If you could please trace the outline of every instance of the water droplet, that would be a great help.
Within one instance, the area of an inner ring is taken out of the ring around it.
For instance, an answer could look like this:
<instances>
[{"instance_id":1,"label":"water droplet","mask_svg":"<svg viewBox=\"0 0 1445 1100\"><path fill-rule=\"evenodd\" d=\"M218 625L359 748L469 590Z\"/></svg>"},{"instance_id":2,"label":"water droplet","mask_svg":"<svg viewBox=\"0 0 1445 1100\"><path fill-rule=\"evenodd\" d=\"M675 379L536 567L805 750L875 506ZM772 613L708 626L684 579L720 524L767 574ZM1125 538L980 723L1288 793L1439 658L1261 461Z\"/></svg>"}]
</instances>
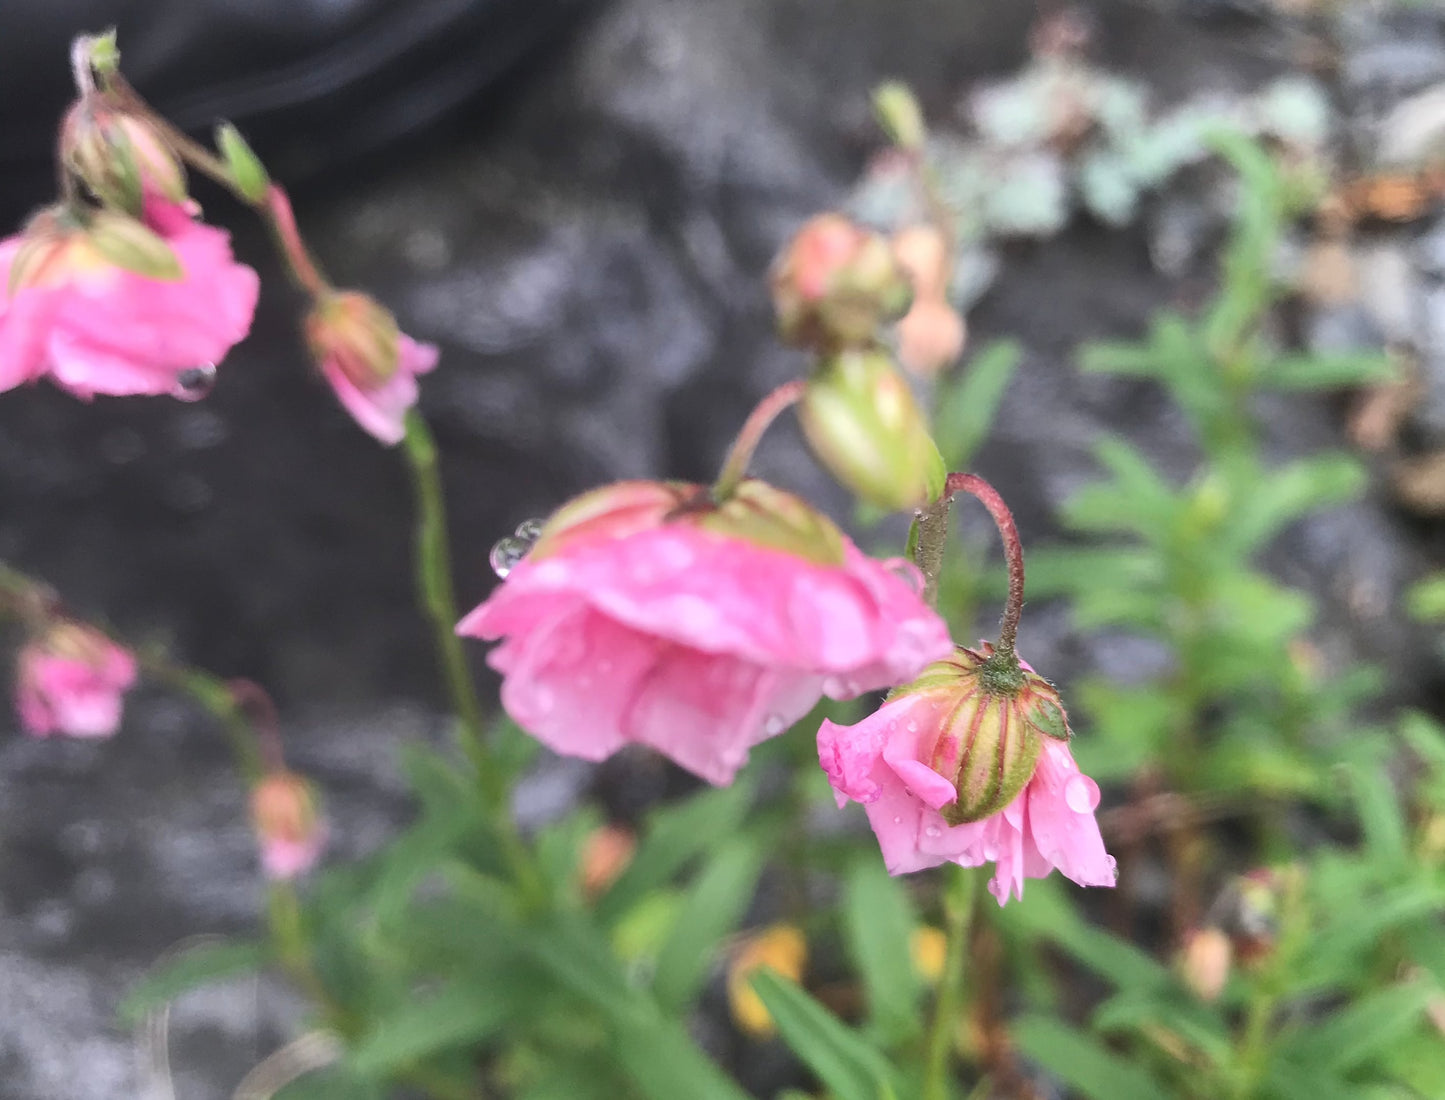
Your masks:
<instances>
[{"instance_id":1,"label":"water droplet","mask_svg":"<svg viewBox=\"0 0 1445 1100\"><path fill-rule=\"evenodd\" d=\"M885 569L907 585L915 595L921 595L925 585L923 574L913 562L903 558L891 558L882 563Z\"/></svg>"},{"instance_id":2,"label":"water droplet","mask_svg":"<svg viewBox=\"0 0 1445 1100\"><path fill-rule=\"evenodd\" d=\"M213 389L216 380L217 370L214 364L204 363L178 372L172 396L184 401L196 401L202 399Z\"/></svg>"},{"instance_id":3,"label":"water droplet","mask_svg":"<svg viewBox=\"0 0 1445 1100\"><path fill-rule=\"evenodd\" d=\"M1114 857L1107 855L1105 857L1108 872L1111 882L1117 882L1118 875L1117 866L1117 862Z\"/></svg>"},{"instance_id":4,"label":"water droplet","mask_svg":"<svg viewBox=\"0 0 1445 1100\"><path fill-rule=\"evenodd\" d=\"M1066 780L1063 793L1065 802L1072 811L1079 814L1092 813L1097 806L1100 798L1099 788L1091 778L1081 773L1075 773Z\"/></svg>"},{"instance_id":5,"label":"water droplet","mask_svg":"<svg viewBox=\"0 0 1445 1100\"><path fill-rule=\"evenodd\" d=\"M508 536L498 541L492 548L489 555L489 561L493 570L499 578L506 578L509 574L526 556L530 548L530 543L514 536Z\"/></svg>"},{"instance_id":6,"label":"water droplet","mask_svg":"<svg viewBox=\"0 0 1445 1100\"><path fill-rule=\"evenodd\" d=\"M942 830L937 826L930 825L925 830L925 835L932 839L936 839L942 835Z\"/></svg>"},{"instance_id":7,"label":"water droplet","mask_svg":"<svg viewBox=\"0 0 1445 1100\"><path fill-rule=\"evenodd\" d=\"M515 536L520 539L529 543L533 543L541 536L545 521L535 518L525 520L516 527Z\"/></svg>"},{"instance_id":8,"label":"water droplet","mask_svg":"<svg viewBox=\"0 0 1445 1100\"><path fill-rule=\"evenodd\" d=\"M898 825L902 824L902 820L903 820L901 816L894 816L893 820L893 824Z\"/></svg>"},{"instance_id":9,"label":"water droplet","mask_svg":"<svg viewBox=\"0 0 1445 1100\"><path fill-rule=\"evenodd\" d=\"M765 717L764 726L765 732L771 736L779 734L786 728L786 723L782 716L777 714L770 714Z\"/></svg>"},{"instance_id":10,"label":"water droplet","mask_svg":"<svg viewBox=\"0 0 1445 1100\"><path fill-rule=\"evenodd\" d=\"M914 733L918 732L918 725L916 721L911 720L907 723L906 728L910 733Z\"/></svg>"}]
</instances>

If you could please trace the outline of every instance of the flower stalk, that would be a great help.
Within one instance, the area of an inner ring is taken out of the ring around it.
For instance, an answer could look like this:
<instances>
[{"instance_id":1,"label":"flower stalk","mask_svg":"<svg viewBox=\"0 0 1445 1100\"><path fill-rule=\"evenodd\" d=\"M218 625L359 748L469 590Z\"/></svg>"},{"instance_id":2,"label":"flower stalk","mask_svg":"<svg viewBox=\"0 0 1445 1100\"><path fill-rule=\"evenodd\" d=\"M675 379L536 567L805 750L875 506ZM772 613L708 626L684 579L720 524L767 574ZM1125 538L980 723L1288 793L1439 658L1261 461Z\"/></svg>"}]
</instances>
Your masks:
<instances>
[{"instance_id":1,"label":"flower stalk","mask_svg":"<svg viewBox=\"0 0 1445 1100\"><path fill-rule=\"evenodd\" d=\"M806 389L806 380L796 379L779 386L763 398L749 415L730 448L717 479L711 490L715 500L722 501L731 496L746 475L754 453L765 432L779 415L802 398Z\"/></svg>"},{"instance_id":2,"label":"flower stalk","mask_svg":"<svg viewBox=\"0 0 1445 1100\"><path fill-rule=\"evenodd\" d=\"M927 1040L923 1100L948 1100L952 1093L949 1084L962 990L963 976L978 895L978 874L972 869L954 865L944 893L947 942L944 967L940 980Z\"/></svg>"}]
</instances>

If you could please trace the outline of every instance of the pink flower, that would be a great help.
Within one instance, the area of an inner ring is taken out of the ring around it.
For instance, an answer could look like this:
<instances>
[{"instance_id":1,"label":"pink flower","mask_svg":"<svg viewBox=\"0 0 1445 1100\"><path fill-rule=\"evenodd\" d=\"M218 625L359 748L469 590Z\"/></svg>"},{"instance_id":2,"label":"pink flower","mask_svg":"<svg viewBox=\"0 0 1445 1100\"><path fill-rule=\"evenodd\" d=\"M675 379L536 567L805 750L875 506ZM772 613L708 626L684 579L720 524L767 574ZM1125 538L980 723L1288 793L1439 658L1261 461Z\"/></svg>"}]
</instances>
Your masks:
<instances>
[{"instance_id":1,"label":"pink flower","mask_svg":"<svg viewBox=\"0 0 1445 1100\"><path fill-rule=\"evenodd\" d=\"M89 626L66 622L51 627L44 635L27 643L21 650L17 663L16 702L23 727L35 737L56 733L85 738L109 737L117 731L122 713L122 696L136 680L137 666L132 654Z\"/></svg>"},{"instance_id":2,"label":"pink flower","mask_svg":"<svg viewBox=\"0 0 1445 1100\"><path fill-rule=\"evenodd\" d=\"M818 736L819 757L841 807L849 798L864 804L890 874L903 874L951 861L967 867L996 863L990 890L1002 906L1011 895L1022 898L1025 878L1043 878L1056 868L1081 886L1113 886L1115 861L1107 855L1093 812L1100 796L1097 785L1078 770L1069 749L1067 720L1052 686L1011 655L996 654L986 643L981 652L959 648L953 657L930 666L915 682L896 692L877 712L849 728L824 720Z\"/></svg>"},{"instance_id":3,"label":"pink flower","mask_svg":"<svg viewBox=\"0 0 1445 1100\"><path fill-rule=\"evenodd\" d=\"M823 693L839 699L906 680L950 648L946 628L906 577L912 566L882 564L861 554L830 522L792 495L748 479L722 504L713 503L705 488L681 483L623 482L584 495L554 514L529 556L508 574L503 584L459 625L458 633L505 641L490 653L489 663L503 674L502 703L518 724L560 753L600 761L628 743L648 744L714 785L730 783L752 745L781 732L811 709Z\"/></svg>"},{"instance_id":4,"label":"pink flower","mask_svg":"<svg viewBox=\"0 0 1445 1100\"><path fill-rule=\"evenodd\" d=\"M398 330L394 316L360 291L332 292L319 302L307 320L308 341L321 370L346 409L363 428L386 445L395 445L405 436L405 413L416 403L419 393L415 376L433 370L439 354L433 345L417 343Z\"/></svg>"},{"instance_id":5,"label":"pink flower","mask_svg":"<svg viewBox=\"0 0 1445 1100\"><path fill-rule=\"evenodd\" d=\"M187 371L214 366L249 330L259 289L256 272L233 261L226 233L195 221L187 207L152 196L147 198L144 224L108 210L95 213L85 228L52 210L37 217L23 235L0 241L0 391L50 375L56 384L87 401L95 394L176 394L184 389L178 377Z\"/></svg>"},{"instance_id":6,"label":"pink flower","mask_svg":"<svg viewBox=\"0 0 1445 1100\"><path fill-rule=\"evenodd\" d=\"M275 880L291 880L311 870L318 861L326 841L325 823L319 815L316 797L311 784L301 776L286 770L278 770L265 775L253 790L251 797L252 820L259 846L263 871L268 878Z\"/></svg>"}]
</instances>

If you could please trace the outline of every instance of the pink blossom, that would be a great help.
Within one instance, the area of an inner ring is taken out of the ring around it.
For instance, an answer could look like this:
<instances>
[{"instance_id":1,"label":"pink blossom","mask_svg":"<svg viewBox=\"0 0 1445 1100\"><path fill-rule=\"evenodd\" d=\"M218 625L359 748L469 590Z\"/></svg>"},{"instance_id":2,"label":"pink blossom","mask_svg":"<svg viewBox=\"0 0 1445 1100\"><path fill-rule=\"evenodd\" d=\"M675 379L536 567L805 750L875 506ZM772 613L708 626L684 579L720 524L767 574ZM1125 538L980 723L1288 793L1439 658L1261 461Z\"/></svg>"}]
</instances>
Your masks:
<instances>
[{"instance_id":1,"label":"pink blossom","mask_svg":"<svg viewBox=\"0 0 1445 1100\"><path fill-rule=\"evenodd\" d=\"M294 773L283 769L265 775L251 793L251 812L264 874L274 880L291 880L311 870L318 861L326 843L327 832L324 820L320 817L315 793L309 781Z\"/></svg>"},{"instance_id":2,"label":"pink blossom","mask_svg":"<svg viewBox=\"0 0 1445 1100\"><path fill-rule=\"evenodd\" d=\"M890 874L904 874L950 861L970 867L993 861L996 870L989 888L1002 906L1010 896L1022 897L1025 878L1044 878L1055 868L1082 886L1113 886L1115 862L1107 854L1093 813L1099 798L1098 786L1078 770L1065 739L1035 734L1033 773L1004 807L979 819L951 825L944 815L956 816L960 776L966 781L969 767L992 771L997 755L969 762L970 738L992 725L995 732L1022 734L1028 717L1017 701L1023 697L989 696L988 689L959 678L952 697L934 665L919 678L917 690L903 689L872 715L849 728L824 720L818 735L819 757L841 807L849 799L863 803Z\"/></svg>"},{"instance_id":3,"label":"pink blossom","mask_svg":"<svg viewBox=\"0 0 1445 1100\"><path fill-rule=\"evenodd\" d=\"M405 415L419 398L416 376L434 369L439 354L433 345L418 343L399 331L393 315L360 291L333 291L320 300L307 321L308 340L322 372L349 413L368 432L386 445L395 445L405 436Z\"/></svg>"},{"instance_id":4,"label":"pink blossom","mask_svg":"<svg viewBox=\"0 0 1445 1100\"><path fill-rule=\"evenodd\" d=\"M906 680L950 648L945 625L920 599L908 566L883 564L863 555L827 521L792 495L746 480L728 501L715 505L700 486L629 481L586 494L553 516L532 552L458 628L459 633L503 641L488 658L504 676L502 703L518 724L558 752L599 761L628 743L647 744L711 783L728 784L746 759L751 746L781 732L811 709L823 694L840 699Z\"/></svg>"},{"instance_id":5,"label":"pink blossom","mask_svg":"<svg viewBox=\"0 0 1445 1100\"><path fill-rule=\"evenodd\" d=\"M152 196L147 199L144 226L112 213L98 217L94 231L65 224L61 215L41 215L23 235L0 241L0 391L49 375L56 384L84 400L96 395L177 394L180 373L216 364L248 333L258 294L258 277L250 268L233 262L226 233L196 221L186 206ZM93 233L129 234L121 243L149 248L148 259L160 269L173 261L179 265L180 278L149 277L113 264L97 246Z\"/></svg>"},{"instance_id":6,"label":"pink blossom","mask_svg":"<svg viewBox=\"0 0 1445 1100\"><path fill-rule=\"evenodd\" d=\"M25 645L18 656L15 698L23 727L34 736L48 736L55 733L86 738L109 737L116 732L121 718L124 694L136 680L137 666L133 655L87 625L63 622Z\"/></svg>"}]
</instances>

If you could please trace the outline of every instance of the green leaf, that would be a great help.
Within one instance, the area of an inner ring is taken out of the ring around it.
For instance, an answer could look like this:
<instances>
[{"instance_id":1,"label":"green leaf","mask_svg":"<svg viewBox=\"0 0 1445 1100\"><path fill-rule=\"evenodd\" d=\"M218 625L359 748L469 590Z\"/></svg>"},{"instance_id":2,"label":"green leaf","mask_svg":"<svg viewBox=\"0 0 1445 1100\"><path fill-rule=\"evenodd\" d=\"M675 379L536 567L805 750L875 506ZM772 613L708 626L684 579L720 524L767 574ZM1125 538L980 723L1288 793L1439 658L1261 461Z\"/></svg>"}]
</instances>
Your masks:
<instances>
[{"instance_id":1,"label":"green leaf","mask_svg":"<svg viewBox=\"0 0 1445 1100\"><path fill-rule=\"evenodd\" d=\"M1069 954L1117 988L1138 991L1171 986L1174 980L1169 970L1140 949L1081 919L1062 890L1051 879L1031 884L1023 902L1009 909L1016 922L1036 936L1051 940Z\"/></svg>"},{"instance_id":2,"label":"green leaf","mask_svg":"<svg viewBox=\"0 0 1445 1100\"><path fill-rule=\"evenodd\" d=\"M949 469L967 469L986 438L1021 356L1021 348L1016 341L995 341L974 356L968 365L941 386L936 405L934 432L936 443Z\"/></svg>"},{"instance_id":3,"label":"green leaf","mask_svg":"<svg viewBox=\"0 0 1445 1100\"><path fill-rule=\"evenodd\" d=\"M128 1026L134 1026L148 1013L163 1006L193 988L254 973L265 967L269 960L268 950L262 944L230 940L218 942L212 940L184 950L163 962L147 974L126 996L117 1011L121 1021Z\"/></svg>"},{"instance_id":4,"label":"green leaf","mask_svg":"<svg viewBox=\"0 0 1445 1100\"><path fill-rule=\"evenodd\" d=\"M1093 1038L1056 1019L1037 1015L1030 1015L1013 1021L1011 1035L1023 1053L1090 1100L1157 1100L1169 1094L1149 1073L1098 1044Z\"/></svg>"},{"instance_id":5,"label":"green leaf","mask_svg":"<svg viewBox=\"0 0 1445 1100\"><path fill-rule=\"evenodd\" d=\"M745 777L727 788L703 791L679 805L666 807L654 814L632 861L607 893L599 901L596 912L603 923L610 924L640 901L647 893L665 884L691 860L713 844L717 838L731 834L742 821L753 801L755 786Z\"/></svg>"},{"instance_id":6,"label":"green leaf","mask_svg":"<svg viewBox=\"0 0 1445 1100\"><path fill-rule=\"evenodd\" d=\"M1418 621L1436 623L1445 621L1445 573L1436 572L1411 586L1406 595L1407 609L1412 618Z\"/></svg>"},{"instance_id":7,"label":"green leaf","mask_svg":"<svg viewBox=\"0 0 1445 1100\"><path fill-rule=\"evenodd\" d=\"M1312 511L1344 503L1358 497L1365 487L1367 479L1363 466L1346 455L1328 454L1291 463L1263 473L1253 484L1250 492L1235 503L1229 514L1227 536L1231 547L1242 553L1256 549L1292 521Z\"/></svg>"},{"instance_id":8,"label":"green leaf","mask_svg":"<svg viewBox=\"0 0 1445 1100\"><path fill-rule=\"evenodd\" d=\"M1160 363L1156 349L1145 343L1107 342L1096 342L1084 346L1079 352L1079 366L1084 373L1112 374L1143 377L1156 376L1160 373Z\"/></svg>"},{"instance_id":9,"label":"green leaf","mask_svg":"<svg viewBox=\"0 0 1445 1100\"><path fill-rule=\"evenodd\" d=\"M615 1029L613 1053L622 1067L649 1100L748 1100L748 1095L728 1078L720 1069L695 1046L680 1024L670 1021L624 1021Z\"/></svg>"},{"instance_id":10,"label":"green leaf","mask_svg":"<svg viewBox=\"0 0 1445 1100\"><path fill-rule=\"evenodd\" d=\"M1354 354L1283 356L1267 364L1259 373L1257 381L1260 386L1271 389L1290 391L1335 388L1386 383L1395 380L1397 374L1394 364L1384 353L1363 352Z\"/></svg>"},{"instance_id":11,"label":"green leaf","mask_svg":"<svg viewBox=\"0 0 1445 1100\"><path fill-rule=\"evenodd\" d=\"M868 1002L871 1022L882 1042L889 1046L906 1041L918 1033L923 1019L918 1007L922 988L912 965L910 942L918 921L902 880L889 876L881 861L872 854L853 863L844 885L843 916L849 951L861 975Z\"/></svg>"},{"instance_id":12,"label":"green leaf","mask_svg":"<svg viewBox=\"0 0 1445 1100\"><path fill-rule=\"evenodd\" d=\"M405 1002L396 1009L374 1021L350 1053L351 1062L356 1072L363 1077L389 1076L401 1069L447 1048L473 1045L495 1036L509 1020L510 1007L505 1000L488 991L470 986L448 985L435 995Z\"/></svg>"},{"instance_id":13,"label":"green leaf","mask_svg":"<svg viewBox=\"0 0 1445 1100\"><path fill-rule=\"evenodd\" d=\"M896 1085L892 1082L896 1072L884 1056L859 1033L848 1027L794 983L765 968L752 975L750 980L786 1043L818 1076L838 1100L877 1100Z\"/></svg>"},{"instance_id":14,"label":"green leaf","mask_svg":"<svg viewBox=\"0 0 1445 1100\"><path fill-rule=\"evenodd\" d=\"M658 956L653 990L664 1010L679 1010L690 1004L706 980L720 940L733 929L752 900L764 858L756 840L745 835L723 842L688 892L677 919Z\"/></svg>"},{"instance_id":15,"label":"green leaf","mask_svg":"<svg viewBox=\"0 0 1445 1100\"><path fill-rule=\"evenodd\" d=\"M1283 1046L1282 1055L1300 1064L1319 1066L1337 1073L1347 1072L1378 1055L1412 1031L1420 1022L1424 1011L1435 991L1433 984L1425 981L1410 981L1390 987L1362 998L1318 1025L1295 1036Z\"/></svg>"},{"instance_id":16,"label":"green leaf","mask_svg":"<svg viewBox=\"0 0 1445 1100\"><path fill-rule=\"evenodd\" d=\"M328 1067L305 1074L287 1084L275 1093L274 1100L384 1100L384 1090L380 1083L363 1079L343 1064Z\"/></svg>"}]
</instances>

